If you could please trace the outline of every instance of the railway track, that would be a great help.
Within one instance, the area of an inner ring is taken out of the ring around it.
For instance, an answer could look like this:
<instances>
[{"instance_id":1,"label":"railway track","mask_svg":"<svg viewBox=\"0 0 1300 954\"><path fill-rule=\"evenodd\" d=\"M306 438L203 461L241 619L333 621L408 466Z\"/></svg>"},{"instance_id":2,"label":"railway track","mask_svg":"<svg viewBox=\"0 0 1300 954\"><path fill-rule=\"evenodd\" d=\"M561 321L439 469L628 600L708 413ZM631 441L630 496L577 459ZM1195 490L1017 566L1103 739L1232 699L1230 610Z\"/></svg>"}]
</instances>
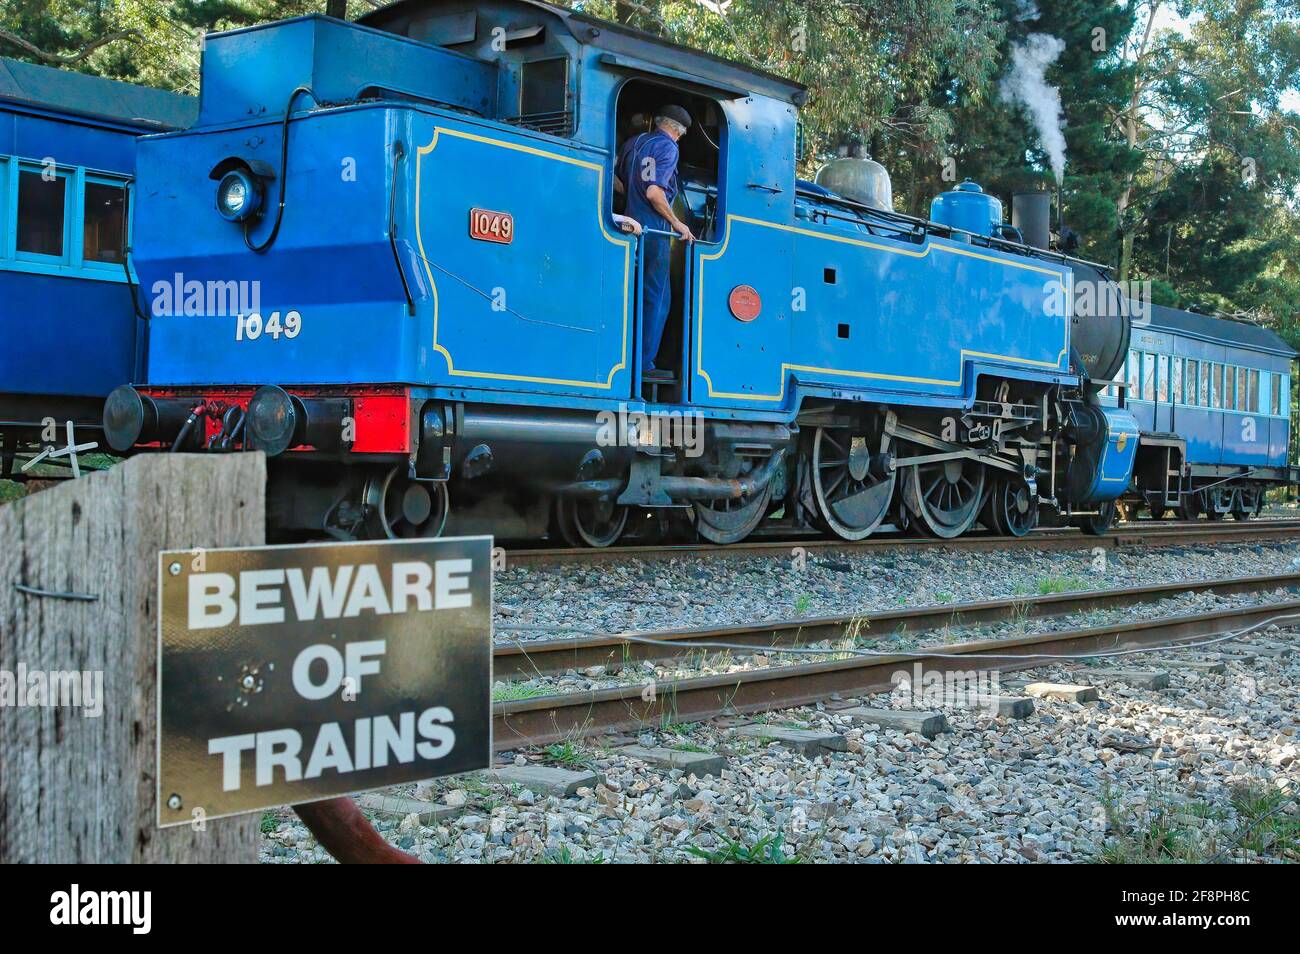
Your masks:
<instances>
[{"instance_id":1,"label":"railway track","mask_svg":"<svg viewBox=\"0 0 1300 954\"><path fill-rule=\"evenodd\" d=\"M1072 655L1165 645L1222 635L1281 615L1300 614L1300 598L1205 613L1150 619L1007 639L984 640L898 653L887 653L674 680L646 686L638 684L499 702L494 705L494 745L498 751L609 732L627 732L658 724L702 721L722 715L750 713L806 705L840 695L867 695L892 689L894 673L920 662L928 671L1007 671L1044 665L1041 655ZM1300 574L1277 575L984 602L850 617L770 623L755 626L648 634L653 643L627 641L618 637L553 640L498 647L495 657L497 679L518 678L575 667L668 658L706 650L706 643L766 647L816 643L846 637L865 624L885 636L905 625L912 632L949 625L1065 614L1090 609L1135 606L1189 591L1226 595L1300 587Z\"/></svg>"},{"instance_id":2,"label":"railway track","mask_svg":"<svg viewBox=\"0 0 1300 954\"><path fill-rule=\"evenodd\" d=\"M670 560L684 557L733 558L772 555L789 556L795 547L816 555L879 550L942 548L977 551L993 549L1084 549L1259 542L1300 537L1300 520L1282 519L1246 522L1126 524L1101 537L1088 536L1073 528L1040 528L1021 538L987 535L970 535L952 539L882 535L855 542L837 539L785 537L778 539L752 538L741 543L724 546L709 544L630 545L596 549L550 548L504 549L507 567L522 566L596 564L626 560Z\"/></svg>"}]
</instances>

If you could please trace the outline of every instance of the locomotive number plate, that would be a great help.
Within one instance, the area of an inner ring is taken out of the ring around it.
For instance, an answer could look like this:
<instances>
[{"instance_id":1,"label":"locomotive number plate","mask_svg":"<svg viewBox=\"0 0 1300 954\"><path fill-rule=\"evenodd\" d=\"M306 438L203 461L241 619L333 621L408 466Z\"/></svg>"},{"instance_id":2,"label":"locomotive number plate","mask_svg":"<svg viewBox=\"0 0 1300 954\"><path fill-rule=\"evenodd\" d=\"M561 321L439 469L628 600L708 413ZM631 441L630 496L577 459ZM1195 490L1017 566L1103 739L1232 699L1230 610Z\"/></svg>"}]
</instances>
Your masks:
<instances>
[{"instance_id":1,"label":"locomotive number plate","mask_svg":"<svg viewBox=\"0 0 1300 954\"><path fill-rule=\"evenodd\" d=\"M470 238L503 244L511 244L514 233L513 216L509 213L476 208L471 208L470 213Z\"/></svg>"}]
</instances>

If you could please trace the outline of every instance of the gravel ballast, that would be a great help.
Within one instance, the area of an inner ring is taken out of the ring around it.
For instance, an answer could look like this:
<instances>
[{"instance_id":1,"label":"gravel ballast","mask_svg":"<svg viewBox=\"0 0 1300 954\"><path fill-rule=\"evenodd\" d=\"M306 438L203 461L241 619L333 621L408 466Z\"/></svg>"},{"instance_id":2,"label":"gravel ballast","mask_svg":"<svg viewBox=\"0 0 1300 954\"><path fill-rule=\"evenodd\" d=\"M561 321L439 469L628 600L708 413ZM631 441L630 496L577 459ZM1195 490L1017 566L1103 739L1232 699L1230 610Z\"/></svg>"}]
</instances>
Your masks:
<instances>
[{"instance_id":1,"label":"gravel ballast","mask_svg":"<svg viewBox=\"0 0 1300 954\"><path fill-rule=\"evenodd\" d=\"M898 608L1026 596L1055 591L1103 589L1294 572L1300 567L1300 542L1105 550L1040 551L1023 549L978 551L945 549L905 550L724 558L690 557L665 561L618 559L594 565L509 566L495 575L495 634L499 641L744 624L767 620L866 613Z\"/></svg>"},{"instance_id":2,"label":"gravel ballast","mask_svg":"<svg viewBox=\"0 0 1300 954\"><path fill-rule=\"evenodd\" d=\"M506 756L519 764L579 764L600 778L571 797L549 796L475 775L403 788L401 793L452 806L460 813L438 825L421 825L417 816L375 816L387 840L428 862L691 862L736 859L866 862L1078 862L1131 857L1153 825L1179 826L1181 849L1204 861L1297 860L1295 845L1300 656L1278 650L1299 645L1295 632L1271 626L1226 650L1256 650L1253 660L1206 649L1140 657L1125 668L1160 669L1162 660L1197 659L1225 661L1224 674L1168 665L1170 688L1155 691L1103 679L1097 702L1075 703L1039 697L1028 719L995 719L986 708L944 710L951 730L934 739L858 723L835 708L859 704L899 708L912 700L886 696L842 700L750 718L657 728L637 736L566 744ZM328 860L292 814L266 818L261 857L276 864ZM721 774L697 777L642 761L619 750L626 744L711 752L727 758ZM756 721L777 728L794 727L836 733L846 749L807 757L758 733L740 737L733 729ZM1050 665L1013 678L1076 684L1088 680L1088 665ZM1283 792L1278 807L1265 814L1270 837L1263 837L1248 805Z\"/></svg>"}]
</instances>

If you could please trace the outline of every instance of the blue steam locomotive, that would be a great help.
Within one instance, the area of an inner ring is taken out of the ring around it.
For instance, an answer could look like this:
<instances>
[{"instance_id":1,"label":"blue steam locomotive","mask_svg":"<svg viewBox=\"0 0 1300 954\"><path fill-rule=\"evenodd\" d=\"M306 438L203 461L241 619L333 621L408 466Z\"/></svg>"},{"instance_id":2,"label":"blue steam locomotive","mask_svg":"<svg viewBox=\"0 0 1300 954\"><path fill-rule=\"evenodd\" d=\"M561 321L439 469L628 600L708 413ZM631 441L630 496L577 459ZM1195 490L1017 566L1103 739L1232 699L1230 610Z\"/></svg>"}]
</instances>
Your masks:
<instances>
[{"instance_id":1,"label":"blue steam locomotive","mask_svg":"<svg viewBox=\"0 0 1300 954\"><path fill-rule=\"evenodd\" d=\"M21 477L17 459L42 444L65 440L67 421L97 441L105 395L122 381L141 379L143 354L143 325L132 306L131 277L126 267L136 140L140 134L178 128L194 118L190 99L169 93L0 58L0 295L0 445L0 477Z\"/></svg>"},{"instance_id":2,"label":"blue steam locomotive","mask_svg":"<svg viewBox=\"0 0 1300 954\"><path fill-rule=\"evenodd\" d=\"M1031 198L1019 229L1004 224L1002 204L969 182L937 198L928 221L894 213L883 168L846 155L811 182L796 179L796 117L807 91L796 83L535 0L403 0L350 23L315 15L210 37L204 51L201 114L193 128L141 141L133 262L151 307L147 378L115 389L104 406L105 436L116 450L264 450L271 459L268 518L272 533L398 538L486 528L507 539L557 532L573 543L607 546L630 529L688 523L707 541L738 542L767 520L859 540L887 523L952 538L979 521L1004 534L1023 535L1043 517L1104 533L1135 473L1140 425L1122 397L1101 395L1126 363L1132 321L1126 304L1084 311L1074 307L1082 283L1111 287L1098 267L1050 250ZM619 145L666 103L684 107L694 124L681 143L675 206L696 240L672 245L668 326L654 363L668 374L642 375L641 313L646 239L619 229L613 171Z\"/></svg>"}]
</instances>

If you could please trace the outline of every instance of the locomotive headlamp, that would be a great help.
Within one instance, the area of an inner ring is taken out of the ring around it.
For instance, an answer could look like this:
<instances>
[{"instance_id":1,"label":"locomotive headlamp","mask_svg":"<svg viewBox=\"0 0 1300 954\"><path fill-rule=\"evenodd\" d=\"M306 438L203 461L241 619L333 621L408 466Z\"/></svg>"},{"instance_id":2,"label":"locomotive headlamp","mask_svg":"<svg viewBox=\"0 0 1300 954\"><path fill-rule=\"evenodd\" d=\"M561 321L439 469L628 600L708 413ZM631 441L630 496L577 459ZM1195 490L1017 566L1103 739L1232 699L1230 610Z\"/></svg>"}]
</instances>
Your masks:
<instances>
[{"instance_id":1,"label":"locomotive headlamp","mask_svg":"<svg viewBox=\"0 0 1300 954\"><path fill-rule=\"evenodd\" d=\"M232 169L224 174L219 181L216 196L216 208L225 220L242 223L260 212L263 202L263 188L259 179L243 169Z\"/></svg>"}]
</instances>

